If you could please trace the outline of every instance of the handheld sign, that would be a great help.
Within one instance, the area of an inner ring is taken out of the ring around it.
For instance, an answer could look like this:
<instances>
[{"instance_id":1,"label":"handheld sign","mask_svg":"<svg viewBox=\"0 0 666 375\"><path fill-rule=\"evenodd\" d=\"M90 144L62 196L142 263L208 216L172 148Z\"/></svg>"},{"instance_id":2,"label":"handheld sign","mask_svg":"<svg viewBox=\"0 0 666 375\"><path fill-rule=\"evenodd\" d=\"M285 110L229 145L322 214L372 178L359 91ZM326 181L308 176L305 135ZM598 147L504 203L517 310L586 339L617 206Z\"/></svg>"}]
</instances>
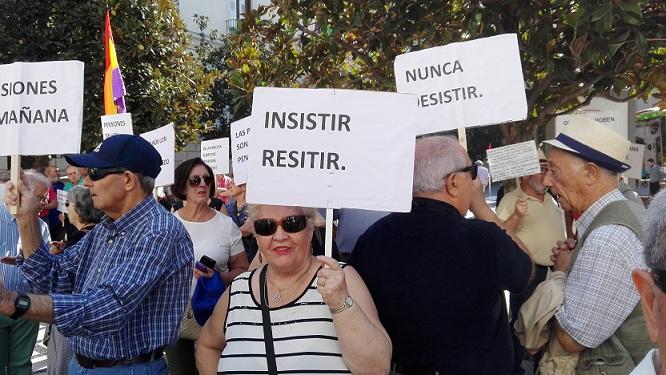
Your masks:
<instances>
[{"instance_id":1,"label":"handheld sign","mask_svg":"<svg viewBox=\"0 0 666 375\"><path fill-rule=\"evenodd\" d=\"M65 191L60 189L56 189L57 195L57 203L58 201L57 211L64 213L68 213L67 212L66 204L68 196L68 192Z\"/></svg>"},{"instance_id":2,"label":"handheld sign","mask_svg":"<svg viewBox=\"0 0 666 375\"><path fill-rule=\"evenodd\" d=\"M57 62L23 63L19 62L0 66L0 156L13 155L35 155L76 153L80 152L83 104L83 85L84 63L77 61L61 61Z\"/></svg>"},{"instance_id":3,"label":"handheld sign","mask_svg":"<svg viewBox=\"0 0 666 375\"><path fill-rule=\"evenodd\" d=\"M105 139L113 135L120 134L126 134L133 135L133 127L132 122L131 113L122 113L118 114L112 115L107 115L101 116L102 132L102 138Z\"/></svg>"},{"instance_id":4,"label":"handheld sign","mask_svg":"<svg viewBox=\"0 0 666 375\"><path fill-rule=\"evenodd\" d=\"M251 203L296 206L336 208L343 207L405 212L410 210L411 204L415 139L414 127L416 119L414 96L394 93L323 89L256 88L253 97L250 154L248 168L247 201Z\"/></svg>"},{"instance_id":5,"label":"handheld sign","mask_svg":"<svg viewBox=\"0 0 666 375\"><path fill-rule=\"evenodd\" d=\"M228 173L229 171L229 138L221 138L204 141L201 142L201 159L207 164L208 164L216 175Z\"/></svg>"},{"instance_id":6,"label":"handheld sign","mask_svg":"<svg viewBox=\"0 0 666 375\"><path fill-rule=\"evenodd\" d=\"M173 124L170 123L162 127L142 134L140 136L150 142L160 154L162 158L162 162L161 171L155 181L155 187L169 185L173 184L174 180L175 141L175 132Z\"/></svg>"},{"instance_id":7,"label":"handheld sign","mask_svg":"<svg viewBox=\"0 0 666 375\"><path fill-rule=\"evenodd\" d=\"M237 186L246 183L247 179L247 172L249 156L248 154L249 148L249 142L251 126L251 117L247 117L231 124L231 144L232 162L234 182Z\"/></svg>"},{"instance_id":8,"label":"handheld sign","mask_svg":"<svg viewBox=\"0 0 666 375\"><path fill-rule=\"evenodd\" d=\"M527 106L523 76L516 34L505 34L496 36L451 44L403 54L396 57L394 64L397 92L417 94L413 105L418 106L418 122L417 135L461 128L523 120L527 117Z\"/></svg>"},{"instance_id":9,"label":"handheld sign","mask_svg":"<svg viewBox=\"0 0 666 375\"><path fill-rule=\"evenodd\" d=\"M534 141L528 141L487 150L487 156L490 169L490 173L493 181L499 181L540 173L540 167L536 145Z\"/></svg>"},{"instance_id":10,"label":"handheld sign","mask_svg":"<svg viewBox=\"0 0 666 375\"><path fill-rule=\"evenodd\" d=\"M623 175L630 178L641 179L642 177L642 172L644 164L644 157L645 145L637 144L632 144L629 151L626 162L632 167L623 173Z\"/></svg>"}]
</instances>

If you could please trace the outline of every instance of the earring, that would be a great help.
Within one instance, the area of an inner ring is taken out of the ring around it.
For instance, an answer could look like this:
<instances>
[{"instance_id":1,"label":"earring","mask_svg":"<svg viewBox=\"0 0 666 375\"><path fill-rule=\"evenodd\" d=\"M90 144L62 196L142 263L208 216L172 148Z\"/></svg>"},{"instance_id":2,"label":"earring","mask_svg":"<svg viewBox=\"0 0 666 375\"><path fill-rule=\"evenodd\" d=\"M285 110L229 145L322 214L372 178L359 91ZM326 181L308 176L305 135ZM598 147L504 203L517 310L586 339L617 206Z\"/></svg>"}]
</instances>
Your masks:
<instances>
[{"instance_id":1,"label":"earring","mask_svg":"<svg viewBox=\"0 0 666 375\"><path fill-rule=\"evenodd\" d=\"M263 261L261 253L259 253L258 256L259 261L262 265L263 263Z\"/></svg>"}]
</instances>

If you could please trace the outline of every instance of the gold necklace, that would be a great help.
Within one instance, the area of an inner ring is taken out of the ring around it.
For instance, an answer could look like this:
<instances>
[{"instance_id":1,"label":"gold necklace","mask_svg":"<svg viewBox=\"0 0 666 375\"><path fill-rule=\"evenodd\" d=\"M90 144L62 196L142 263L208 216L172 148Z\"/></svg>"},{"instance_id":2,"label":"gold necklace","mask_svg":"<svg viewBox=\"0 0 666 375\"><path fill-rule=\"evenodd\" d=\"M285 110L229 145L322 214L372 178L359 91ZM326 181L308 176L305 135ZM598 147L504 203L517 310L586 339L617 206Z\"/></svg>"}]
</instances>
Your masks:
<instances>
[{"instance_id":1,"label":"gold necklace","mask_svg":"<svg viewBox=\"0 0 666 375\"><path fill-rule=\"evenodd\" d=\"M287 287L281 288L279 287L270 280L268 278L268 267L267 269L267 273L266 278L271 285L273 287L278 290L275 294L270 300L279 303L283 302L282 301L282 297L281 292L289 289L295 286L309 271L311 267L311 261L310 259L308 266L304 272L294 281L289 285Z\"/></svg>"}]
</instances>

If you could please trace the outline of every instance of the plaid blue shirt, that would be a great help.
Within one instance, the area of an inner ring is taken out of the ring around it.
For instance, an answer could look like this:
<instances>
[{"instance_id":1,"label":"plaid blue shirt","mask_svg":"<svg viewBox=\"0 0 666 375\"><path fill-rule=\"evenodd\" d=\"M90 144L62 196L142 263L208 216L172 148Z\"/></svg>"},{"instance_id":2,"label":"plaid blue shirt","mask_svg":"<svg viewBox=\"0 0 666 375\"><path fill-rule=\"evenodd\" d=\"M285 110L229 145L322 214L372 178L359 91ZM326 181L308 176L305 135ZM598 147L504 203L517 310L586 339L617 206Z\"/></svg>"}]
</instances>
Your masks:
<instances>
[{"instance_id":1,"label":"plaid blue shirt","mask_svg":"<svg viewBox=\"0 0 666 375\"><path fill-rule=\"evenodd\" d=\"M106 359L111 360L134 357L172 344L177 339L181 319L188 299L193 266L193 248L191 240L183 225L151 197L147 198L116 221L106 217L75 245L56 256L50 255L44 243L32 256L24 260L20 255L17 264L35 292L52 294L54 312L53 321L62 334L69 338L70 346L75 353L94 359Z\"/></svg>"},{"instance_id":2,"label":"plaid blue shirt","mask_svg":"<svg viewBox=\"0 0 666 375\"><path fill-rule=\"evenodd\" d=\"M0 256L8 256L13 257L17 256L21 244L16 220L7 210L4 203L0 203ZM29 286L19 270L16 266L0 263L0 271L3 283L5 289L21 292L30 292ZM50 233L47 225L41 220L39 220L40 229L42 237L42 241L46 243L50 243Z\"/></svg>"}]
</instances>

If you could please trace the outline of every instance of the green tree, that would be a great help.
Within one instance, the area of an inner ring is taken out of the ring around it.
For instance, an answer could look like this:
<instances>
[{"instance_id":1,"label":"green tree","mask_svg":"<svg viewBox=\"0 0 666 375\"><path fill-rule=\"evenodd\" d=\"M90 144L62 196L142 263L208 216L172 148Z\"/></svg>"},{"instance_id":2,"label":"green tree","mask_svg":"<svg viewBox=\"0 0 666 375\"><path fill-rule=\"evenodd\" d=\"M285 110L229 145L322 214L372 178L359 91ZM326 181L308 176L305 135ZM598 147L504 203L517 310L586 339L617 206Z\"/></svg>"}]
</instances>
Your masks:
<instances>
[{"instance_id":1,"label":"green tree","mask_svg":"<svg viewBox=\"0 0 666 375\"><path fill-rule=\"evenodd\" d=\"M528 117L526 121L503 125L501 129L508 143L534 138L542 127L556 115L572 111L598 96L619 100L646 96L655 87L666 93L666 16L666 3L660 0L554 0L396 1L361 0L357 1L312 1L274 0L272 5L246 14L239 34L230 36L226 75L230 91L235 93L238 108L249 108L254 87L270 85L286 87L331 87L394 91L393 59L398 54L446 44L505 33L514 33L518 36L528 104Z\"/></svg>"},{"instance_id":2,"label":"green tree","mask_svg":"<svg viewBox=\"0 0 666 375\"><path fill-rule=\"evenodd\" d=\"M211 104L209 92L215 76L215 72L205 72L199 58L188 49L189 37L175 3L169 0L124 0L90 1L64 0L40 1L2 0L0 7L0 64L22 61L38 61L79 60L85 63L83 149L93 149L101 140L101 129L99 116L103 115L104 33L104 10L111 9L111 21L118 58L127 91L126 104L128 111L132 113L134 131L138 134L174 122L176 130L177 145L181 146L194 139L206 124L203 119Z\"/></svg>"}]
</instances>

